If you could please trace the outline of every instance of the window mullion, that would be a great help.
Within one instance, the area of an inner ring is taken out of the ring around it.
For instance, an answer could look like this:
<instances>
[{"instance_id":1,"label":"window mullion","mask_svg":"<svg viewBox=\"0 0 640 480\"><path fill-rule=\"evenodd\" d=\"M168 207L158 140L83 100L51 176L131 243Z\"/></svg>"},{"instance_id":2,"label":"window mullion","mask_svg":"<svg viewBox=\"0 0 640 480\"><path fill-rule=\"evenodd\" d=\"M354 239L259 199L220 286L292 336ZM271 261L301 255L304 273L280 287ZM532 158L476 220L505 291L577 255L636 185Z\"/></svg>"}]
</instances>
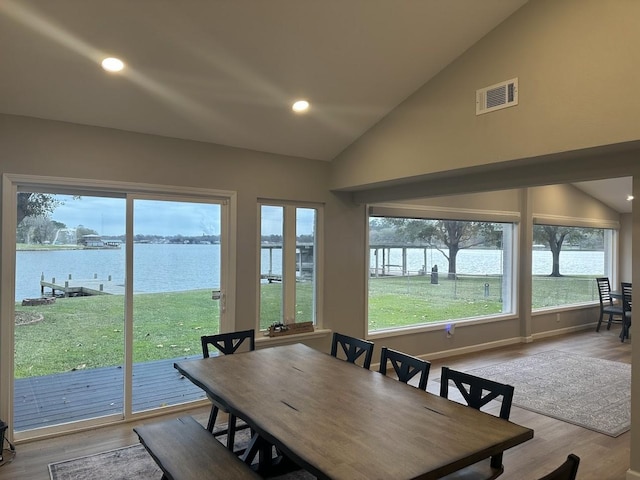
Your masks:
<instances>
[{"instance_id":1,"label":"window mullion","mask_svg":"<svg viewBox=\"0 0 640 480\"><path fill-rule=\"evenodd\" d=\"M292 206L286 206L284 210L284 228L283 251L283 309L284 323L291 323L295 322L296 281L296 208Z\"/></svg>"}]
</instances>

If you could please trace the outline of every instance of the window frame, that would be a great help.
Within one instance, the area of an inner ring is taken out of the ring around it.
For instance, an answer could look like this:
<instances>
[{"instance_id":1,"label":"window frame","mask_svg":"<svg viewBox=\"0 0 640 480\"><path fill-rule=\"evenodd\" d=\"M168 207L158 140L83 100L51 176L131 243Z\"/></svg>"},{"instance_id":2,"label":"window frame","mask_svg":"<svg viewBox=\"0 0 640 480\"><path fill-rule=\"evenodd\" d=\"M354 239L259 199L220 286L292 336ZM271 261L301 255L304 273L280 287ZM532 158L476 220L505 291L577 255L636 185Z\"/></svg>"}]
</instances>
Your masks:
<instances>
[{"instance_id":1,"label":"window frame","mask_svg":"<svg viewBox=\"0 0 640 480\"><path fill-rule=\"evenodd\" d=\"M521 223L521 217L520 212L510 211L478 210L461 208L437 207L411 204L372 204L367 206L366 224L367 232L365 240L366 255L365 288L365 296L367 300L365 306L365 318L367 338L395 336L415 332L440 330L448 325L470 323L477 324L493 322L517 317L519 308L517 293L520 268L518 251ZM503 255L510 254L510 259L504 259L503 272L505 277L502 282L503 311L506 305L508 311L484 316L449 319L426 323L420 323L399 327L384 329L371 330L369 320L369 305L370 257L371 251L369 229L371 217L385 217L432 220L445 220L511 224L508 242L503 238Z\"/></svg>"},{"instance_id":2,"label":"window frame","mask_svg":"<svg viewBox=\"0 0 640 480\"><path fill-rule=\"evenodd\" d=\"M604 247L605 249L604 270L603 276L608 276L611 280L611 286L618 285L619 281L620 225L617 221L553 215L536 214L534 213L532 217L532 230L537 225L545 225L575 228L585 228L609 230L611 232L609 240L605 231ZM598 298L591 301L571 303L538 308L534 308L532 300L531 311L532 315L562 311L577 307L591 306L599 303ZM533 301L533 267L531 274L531 297ZM533 243L530 250L531 260L533 264ZM609 245L610 250L607 258L607 244Z\"/></svg>"},{"instance_id":3,"label":"window frame","mask_svg":"<svg viewBox=\"0 0 640 480\"><path fill-rule=\"evenodd\" d=\"M131 262L132 199L150 196L155 198L213 201L222 204L221 221L224 225L223 230L227 234L222 242L220 271L221 279L225 286L223 290L220 311L220 332L235 330L237 206L237 193L232 191L127 182L14 174L2 174L2 241L0 245L0 257L3 263L0 294L0 318L7 319L12 318L15 303L16 241L17 216L16 207L16 196L19 191L45 190L49 193L99 195L126 198L127 245L127 262ZM0 418L8 419L13 431L14 380L14 322L0 322L0 363L10 366L0 371ZM123 411L125 420L139 418L149 413L131 411L131 390L125 389L125 407ZM131 342L132 297L129 293L126 297L125 313L128 342ZM79 428L95 426L111 422L108 416L75 423ZM65 424L43 429L47 435L70 431ZM131 373L131 348L126 346L126 374ZM32 432L19 433L13 437L20 440L31 438ZM126 274L132 273L128 264ZM41 433L35 432L36 438Z\"/></svg>"},{"instance_id":4,"label":"window frame","mask_svg":"<svg viewBox=\"0 0 640 480\"><path fill-rule=\"evenodd\" d=\"M257 274L256 311L256 327L258 331L266 332L261 325L261 305L262 299L261 290L262 234L262 206L282 207L283 211L282 282L282 317L279 321L283 323L296 322L296 280L297 248L296 215L297 209L315 209L314 262L314 277L312 281L313 297L312 301L313 317L313 324L316 329L322 328L323 318L323 291L322 287L323 281L324 247L323 243L324 233L324 205L319 203L276 200L272 199L258 199L257 206Z\"/></svg>"}]
</instances>

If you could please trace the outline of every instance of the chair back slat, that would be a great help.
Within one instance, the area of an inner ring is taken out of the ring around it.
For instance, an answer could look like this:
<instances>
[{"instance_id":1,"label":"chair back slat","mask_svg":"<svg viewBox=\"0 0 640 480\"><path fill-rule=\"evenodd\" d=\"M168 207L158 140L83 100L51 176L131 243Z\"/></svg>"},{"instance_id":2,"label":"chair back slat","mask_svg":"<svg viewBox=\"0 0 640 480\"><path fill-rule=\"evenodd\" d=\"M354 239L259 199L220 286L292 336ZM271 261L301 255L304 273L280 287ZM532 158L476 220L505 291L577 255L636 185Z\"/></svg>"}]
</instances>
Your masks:
<instances>
[{"instance_id":1,"label":"chair back slat","mask_svg":"<svg viewBox=\"0 0 640 480\"><path fill-rule=\"evenodd\" d=\"M374 346L373 342L357 338L334 332L332 340L331 353L332 356L339 358L338 345L347 362L355 364L358 359L362 356L364 356L362 367L368 369L370 368Z\"/></svg>"},{"instance_id":2,"label":"chair back slat","mask_svg":"<svg viewBox=\"0 0 640 480\"><path fill-rule=\"evenodd\" d=\"M621 282L621 287L623 298L623 311L628 312L632 312L632 283L625 282Z\"/></svg>"},{"instance_id":3,"label":"chair back slat","mask_svg":"<svg viewBox=\"0 0 640 480\"><path fill-rule=\"evenodd\" d=\"M245 342L248 342L248 350L250 351L255 350L255 340L254 329L227 333L211 335L206 335L201 337L202 348L203 354L203 358L207 358L211 355L210 347L213 347L221 353L225 355L234 354Z\"/></svg>"},{"instance_id":4,"label":"chair back slat","mask_svg":"<svg viewBox=\"0 0 640 480\"><path fill-rule=\"evenodd\" d=\"M448 368L442 366L440 396L449 398L449 382L453 381L455 385L462 395L469 407L479 410L486 405L492 400L502 397L500 412L499 416L505 420L509 420L514 391L514 386L501 383ZM502 469L502 453L491 456L491 466L496 469Z\"/></svg>"},{"instance_id":5,"label":"chair back slat","mask_svg":"<svg viewBox=\"0 0 640 480\"><path fill-rule=\"evenodd\" d=\"M407 383L417 375L420 375L419 380L418 389L426 390L427 386L428 376L431 364L427 361L403 353L386 347L382 348L379 372L386 376L387 368L387 363L390 362L400 382Z\"/></svg>"},{"instance_id":6,"label":"chair back slat","mask_svg":"<svg viewBox=\"0 0 640 480\"><path fill-rule=\"evenodd\" d=\"M613 305L612 298L610 294L611 291L609 279L608 277L600 277L596 279L598 288L600 304L602 306L609 306Z\"/></svg>"}]
</instances>

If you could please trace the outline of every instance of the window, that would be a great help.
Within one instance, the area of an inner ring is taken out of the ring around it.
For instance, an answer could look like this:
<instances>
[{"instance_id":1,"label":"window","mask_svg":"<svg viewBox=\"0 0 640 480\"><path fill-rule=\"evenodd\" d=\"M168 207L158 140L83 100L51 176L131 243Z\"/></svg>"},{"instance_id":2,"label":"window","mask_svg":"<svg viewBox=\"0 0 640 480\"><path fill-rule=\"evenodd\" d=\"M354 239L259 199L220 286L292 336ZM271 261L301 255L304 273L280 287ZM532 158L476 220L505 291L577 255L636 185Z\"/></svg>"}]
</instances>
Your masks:
<instances>
[{"instance_id":1,"label":"window","mask_svg":"<svg viewBox=\"0 0 640 480\"><path fill-rule=\"evenodd\" d=\"M532 270L532 306L533 310L598 301L598 292L594 278L603 276L613 278L612 261L615 229L582 227L537 223L533 226Z\"/></svg>"},{"instance_id":2,"label":"window","mask_svg":"<svg viewBox=\"0 0 640 480\"><path fill-rule=\"evenodd\" d=\"M512 292L513 264L512 256L515 230L514 223L502 223L482 221L424 218L411 218L379 215L369 217L369 249L370 259L368 307L368 332L439 323L472 318L484 318L513 312Z\"/></svg>"},{"instance_id":3,"label":"window","mask_svg":"<svg viewBox=\"0 0 640 480\"><path fill-rule=\"evenodd\" d=\"M321 211L318 207L313 207L290 205L260 204L260 244L259 329L265 330L274 323L316 322L318 303L317 299L319 242L318 228Z\"/></svg>"},{"instance_id":4,"label":"window","mask_svg":"<svg viewBox=\"0 0 640 480\"><path fill-rule=\"evenodd\" d=\"M0 373L1 404L14 406L12 412L3 411L3 419L12 416L14 431L20 439L50 433L133 418L140 413L203 399L202 389L178 388L179 378L171 367L176 358L201 356L200 335L233 327L235 293L228 279L233 273L235 258L231 252L235 196L233 192L185 189L175 187L4 175L2 196L3 258L15 261L15 277L4 279L1 294L2 317L20 320L0 323L0 337L7 348L0 349L2 365L13 363L13 368ZM45 390L32 388L35 383L46 386ZM31 406L40 405L36 413Z\"/></svg>"}]
</instances>

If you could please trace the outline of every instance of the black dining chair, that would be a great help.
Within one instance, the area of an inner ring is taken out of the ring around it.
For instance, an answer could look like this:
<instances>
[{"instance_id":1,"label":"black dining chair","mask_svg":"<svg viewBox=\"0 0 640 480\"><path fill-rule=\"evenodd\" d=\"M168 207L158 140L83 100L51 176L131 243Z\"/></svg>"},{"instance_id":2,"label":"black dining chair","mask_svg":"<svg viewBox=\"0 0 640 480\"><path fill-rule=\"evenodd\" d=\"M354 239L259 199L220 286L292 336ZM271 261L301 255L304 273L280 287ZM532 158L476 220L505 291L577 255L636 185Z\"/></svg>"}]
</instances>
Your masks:
<instances>
[{"instance_id":1,"label":"black dining chair","mask_svg":"<svg viewBox=\"0 0 640 480\"><path fill-rule=\"evenodd\" d=\"M254 329L241 331L202 336L201 339L203 358L209 358L212 348L225 355L235 354L243 345L247 351L251 351L255 350L255 340ZM215 432L215 436L227 435L227 447L233 451L236 430L247 428L249 427L245 424L238 426L236 416L230 413L227 428ZM212 403L212 407L207 426L207 430L212 433L214 429L216 420L219 411L227 412L226 407L216 402L213 398L209 397Z\"/></svg>"},{"instance_id":2,"label":"black dining chair","mask_svg":"<svg viewBox=\"0 0 640 480\"><path fill-rule=\"evenodd\" d=\"M616 322L622 323L623 311L621 305L614 304L611 295L611 291L609 279L608 277L600 277L596 279L599 294L600 308L600 314L596 329L596 333L600 330L601 324L605 315L608 316L607 330L611 328L612 323Z\"/></svg>"},{"instance_id":3,"label":"black dining chair","mask_svg":"<svg viewBox=\"0 0 640 480\"><path fill-rule=\"evenodd\" d=\"M342 359L350 363L356 364L358 359L364 355L362 367L366 369L370 368L374 346L373 342L357 338L334 332L332 340L331 352L331 356Z\"/></svg>"},{"instance_id":4,"label":"black dining chair","mask_svg":"<svg viewBox=\"0 0 640 480\"><path fill-rule=\"evenodd\" d=\"M400 382L407 383L414 377L419 374L419 381L418 388L426 391L429 372L431 364L427 361L383 346L381 353L381 358L380 362L379 373L386 375L387 371L387 364L390 362Z\"/></svg>"},{"instance_id":5,"label":"black dining chair","mask_svg":"<svg viewBox=\"0 0 640 480\"><path fill-rule=\"evenodd\" d=\"M567 458L561 465L551 472L544 476L538 480L576 480L577 473L580 461L580 458L574 454L569 454Z\"/></svg>"},{"instance_id":6,"label":"black dining chair","mask_svg":"<svg viewBox=\"0 0 640 480\"><path fill-rule=\"evenodd\" d=\"M442 367L440 391L441 397L449 398L450 381L454 384L468 406L475 409L480 410L490 402L501 398L499 417L508 421L510 414L514 391L513 386L454 370L447 367ZM484 460L441 478L449 480L457 479L472 480L490 480L498 477L505 471L502 462L503 453L491 457L489 461Z\"/></svg>"},{"instance_id":7,"label":"black dining chair","mask_svg":"<svg viewBox=\"0 0 640 480\"><path fill-rule=\"evenodd\" d=\"M621 282L622 297L623 313L623 323L622 330L620 334L620 338L623 343L625 338L629 338L629 329L631 328L632 318L632 284L627 282Z\"/></svg>"}]
</instances>

